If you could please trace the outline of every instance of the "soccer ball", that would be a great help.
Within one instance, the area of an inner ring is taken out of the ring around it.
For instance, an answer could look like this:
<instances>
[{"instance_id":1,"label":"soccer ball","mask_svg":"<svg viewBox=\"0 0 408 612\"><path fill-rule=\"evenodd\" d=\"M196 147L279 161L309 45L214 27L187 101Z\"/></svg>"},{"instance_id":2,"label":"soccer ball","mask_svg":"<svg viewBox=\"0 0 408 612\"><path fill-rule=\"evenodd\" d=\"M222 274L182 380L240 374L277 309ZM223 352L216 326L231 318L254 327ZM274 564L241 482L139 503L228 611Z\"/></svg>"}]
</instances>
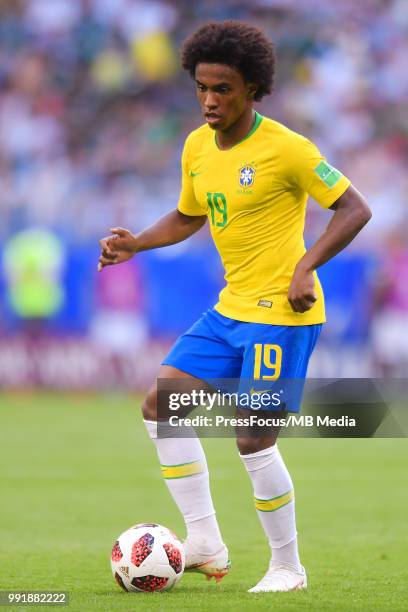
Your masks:
<instances>
[{"instance_id":1,"label":"soccer ball","mask_svg":"<svg viewBox=\"0 0 408 612\"><path fill-rule=\"evenodd\" d=\"M164 591L173 587L180 579L184 571L185 561L184 547L175 534L165 527L151 523L137 524L121 534L113 546L111 557L111 564L113 576L120 587L129 592L141 592Z\"/></svg>"}]
</instances>

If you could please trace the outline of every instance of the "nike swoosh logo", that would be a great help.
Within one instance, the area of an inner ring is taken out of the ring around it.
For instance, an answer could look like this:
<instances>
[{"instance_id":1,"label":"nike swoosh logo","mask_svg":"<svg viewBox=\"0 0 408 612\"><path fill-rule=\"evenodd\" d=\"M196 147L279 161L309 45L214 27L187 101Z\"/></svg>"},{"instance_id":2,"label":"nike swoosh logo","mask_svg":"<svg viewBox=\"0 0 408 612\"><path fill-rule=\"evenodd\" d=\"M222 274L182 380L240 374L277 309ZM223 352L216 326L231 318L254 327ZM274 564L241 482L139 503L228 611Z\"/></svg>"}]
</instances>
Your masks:
<instances>
[{"instance_id":1,"label":"nike swoosh logo","mask_svg":"<svg viewBox=\"0 0 408 612\"><path fill-rule=\"evenodd\" d=\"M201 172L194 172L190 171L190 177L195 177L203 173Z\"/></svg>"},{"instance_id":2,"label":"nike swoosh logo","mask_svg":"<svg viewBox=\"0 0 408 612\"><path fill-rule=\"evenodd\" d=\"M257 390L253 388L251 388L250 391L250 395L256 394L260 394L272 392L274 390L272 389L261 389Z\"/></svg>"}]
</instances>

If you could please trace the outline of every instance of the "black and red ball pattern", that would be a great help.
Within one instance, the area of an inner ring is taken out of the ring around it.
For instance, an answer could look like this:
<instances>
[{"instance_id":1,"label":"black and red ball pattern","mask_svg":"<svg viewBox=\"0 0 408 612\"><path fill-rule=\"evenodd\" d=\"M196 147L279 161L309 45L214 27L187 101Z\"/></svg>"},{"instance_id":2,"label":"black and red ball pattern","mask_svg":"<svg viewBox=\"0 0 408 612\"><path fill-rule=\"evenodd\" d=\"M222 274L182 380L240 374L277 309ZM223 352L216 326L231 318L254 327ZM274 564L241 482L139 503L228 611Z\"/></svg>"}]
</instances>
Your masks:
<instances>
[{"instance_id":1,"label":"black and red ball pattern","mask_svg":"<svg viewBox=\"0 0 408 612\"><path fill-rule=\"evenodd\" d=\"M112 556L111 554L112 561L116 562L121 560L123 556L123 554L120 548L119 541L116 541L113 547L112 552Z\"/></svg>"},{"instance_id":2,"label":"black and red ball pattern","mask_svg":"<svg viewBox=\"0 0 408 612\"><path fill-rule=\"evenodd\" d=\"M133 565L139 567L152 551L154 542L154 537L150 533L146 533L133 544L131 554L131 561Z\"/></svg>"},{"instance_id":3,"label":"black and red ball pattern","mask_svg":"<svg viewBox=\"0 0 408 612\"><path fill-rule=\"evenodd\" d=\"M172 543L164 543L163 546L168 558L170 566L171 566L177 575L182 571L182 558L180 550Z\"/></svg>"},{"instance_id":4,"label":"black and red ball pattern","mask_svg":"<svg viewBox=\"0 0 408 612\"><path fill-rule=\"evenodd\" d=\"M151 575L145 575L147 576L133 578L131 582L133 586L141 590L148 592L156 591L161 590L166 586L169 579L166 577L159 577Z\"/></svg>"}]
</instances>

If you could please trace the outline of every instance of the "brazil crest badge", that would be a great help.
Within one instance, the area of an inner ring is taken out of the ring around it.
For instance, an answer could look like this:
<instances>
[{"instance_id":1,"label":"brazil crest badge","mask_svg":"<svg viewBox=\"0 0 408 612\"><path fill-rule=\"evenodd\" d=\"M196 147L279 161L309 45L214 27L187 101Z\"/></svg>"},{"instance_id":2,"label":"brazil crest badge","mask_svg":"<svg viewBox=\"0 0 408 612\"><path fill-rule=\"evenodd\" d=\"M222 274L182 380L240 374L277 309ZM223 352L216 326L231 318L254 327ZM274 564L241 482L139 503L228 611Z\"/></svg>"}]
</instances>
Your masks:
<instances>
[{"instance_id":1,"label":"brazil crest badge","mask_svg":"<svg viewBox=\"0 0 408 612\"><path fill-rule=\"evenodd\" d=\"M240 186L246 188L252 186L254 182L255 173L255 169L250 165L246 164L240 168L239 171L239 182Z\"/></svg>"}]
</instances>

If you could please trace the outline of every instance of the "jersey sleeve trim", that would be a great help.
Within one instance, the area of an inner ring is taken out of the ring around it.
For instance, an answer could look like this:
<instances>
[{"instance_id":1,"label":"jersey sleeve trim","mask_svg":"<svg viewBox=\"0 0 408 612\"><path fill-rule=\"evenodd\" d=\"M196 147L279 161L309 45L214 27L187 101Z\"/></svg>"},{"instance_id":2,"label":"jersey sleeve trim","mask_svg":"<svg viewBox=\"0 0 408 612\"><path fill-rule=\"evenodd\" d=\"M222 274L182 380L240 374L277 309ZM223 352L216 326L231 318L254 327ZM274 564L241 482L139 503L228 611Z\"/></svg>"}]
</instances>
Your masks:
<instances>
[{"instance_id":1,"label":"jersey sleeve trim","mask_svg":"<svg viewBox=\"0 0 408 612\"><path fill-rule=\"evenodd\" d=\"M332 187L330 191L325 193L325 197L318 200L318 204L324 208L328 208L334 204L336 200L344 194L351 184L351 182L348 178L343 175L339 179L334 187Z\"/></svg>"},{"instance_id":2,"label":"jersey sleeve trim","mask_svg":"<svg viewBox=\"0 0 408 612\"><path fill-rule=\"evenodd\" d=\"M191 210L185 211L187 210L183 210L183 207L179 204L177 208L177 210L186 216L192 217L207 216L207 215L206 211L200 212L191 212Z\"/></svg>"}]
</instances>

